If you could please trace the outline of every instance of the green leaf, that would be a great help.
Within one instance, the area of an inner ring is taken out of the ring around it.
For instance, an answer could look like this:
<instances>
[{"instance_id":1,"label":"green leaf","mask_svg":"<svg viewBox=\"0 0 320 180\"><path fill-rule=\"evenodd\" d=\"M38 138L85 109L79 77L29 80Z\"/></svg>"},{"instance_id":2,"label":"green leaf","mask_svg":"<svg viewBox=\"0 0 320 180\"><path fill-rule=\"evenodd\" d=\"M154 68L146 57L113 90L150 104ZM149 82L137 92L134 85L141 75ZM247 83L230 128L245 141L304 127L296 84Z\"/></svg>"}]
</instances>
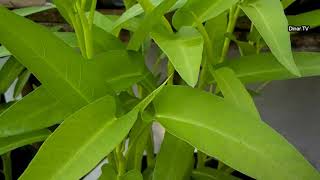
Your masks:
<instances>
[{"instance_id":1,"label":"green leaf","mask_svg":"<svg viewBox=\"0 0 320 180\"><path fill-rule=\"evenodd\" d=\"M196 169L192 171L192 179L197 180L240 180L240 179L231 175L225 173L221 171L216 170L216 169L204 167L205 168L202 168Z\"/></svg>"},{"instance_id":2,"label":"green leaf","mask_svg":"<svg viewBox=\"0 0 320 180\"><path fill-rule=\"evenodd\" d=\"M177 34L172 33L160 28L154 28L153 32L150 33L152 37L161 49L168 57L170 61L173 65L182 78L186 81L187 84L193 87L197 84L202 57L203 47L203 40L201 34L195 29L191 27L182 27Z\"/></svg>"},{"instance_id":3,"label":"green leaf","mask_svg":"<svg viewBox=\"0 0 320 180\"><path fill-rule=\"evenodd\" d=\"M289 25L299 26L306 25L310 26L310 28L314 28L320 26L320 19L319 21L320 15L320 10L318 9L319 10L315 10L303 13L297 15L293 15L287 16L288 21Z\"/></svg>"},{"instance_id":4,"label":"green leaf","mask_svg":"<svg viewBox=\"0 0 320 180\"><path fill-rule=\"evenodd\" d=\"M139 50L141 44L142 44L146 37L152 29L154 25L155 25L160 22L160 21L162 17L167 11L169 9L175 4L177 0L166 0L161 3L156 7L149 13L146 16L143 20L138 28L129 41L127 49L131 50L135 50L135 51Z\"/></svg>"},{"instance_id":5,"label":"green leaf","mask_svg":"<svg viewBox=\"0 0 320 180\"><path fill-rule=\"evenodd\" d=\"M117 180L117 175L116 171L111 164L104 164L101 169L102 171L102 173L100 177L99 176L99 180Z\"/></svg>"},{"instance_id":6,"label":"green leaf","mask_svg":"<svg viewBox=\"0 0 320 180\"><path fill-rule=\"evenodd\" d=\"M241 8L249 18L257 29L272 52L280 63L285 67L293 74L300 77L300 73L294 62L291 50L290 33L287 31L288 27L288 23L281 4L280 0L251 0L240 5Z\"/></svg>"},{"instance_id":7,"label":"green leaf","mask_svg":"<svg viewBox=\"0 0 320 180\"><path fill-rule=\"evenodd\" d=\"M119 178L121 179L119 180L143 180L143 177L141 173L139 173L141 172L136 170L132 170L128 172Z\"/></svg>"},{"instance_id":8,"label":"green leaf","mask_svg":"<svg viewBox=\"0 0 320 180\"><path fill-rule=\"evenodd\" d=\"M180 138L192 145L201 151L215 158L229 166L256 179L319 179L320 175L300 153L281 136L275 131L262 121L260 121L250 113L246 112L218 97L206 92L181 86L168 86L161 91L154 101L154 105L156 112L156 119L165 127L167 131L175 136Z\"/></svg>"},{"instance_id":9,"label":"green leaf","mask_svg":"<svg viewBox=\"0 0 320 180\"><path fill-rule=\"evenodd\" d=\"M93 43L95 54L97 55L106 51L115 50L123 50L126 48L125 44L120 41L122 40L120 40L111 34L105 31L99 27L93 25Z\"/></svg>"},{"instance_id":10,"label":"green leaf","mask_svg":"<svg viewBox=\"0 0 320 180\"><path fill-rule=\"evenodd\" d=\"M26 16L36 13L44 11L55 8L55 5L54 5L50 3L46 4L48 5L42 6L37 6L22 8L12 10L12 12L13 12L21 16Z\"/></svg>"},{"instance_id":11,"label":"green leaf","mask_svg":"<svg viewBox=\"0 0 320 180\"><path fill-rule=\"evenodd\" d=\"M191 172L193 168L193 164L194 158L193 156L194 148L185 142L181 140L167 132L166 131L164 138L163 142L162 142L160 151L157 156L155 168L153 174L153 180L182 180L190 178Z\"/></svg>"},{"instance_id":12,"label":"green leaf","mask_svg":"<svg viewBox=\"0 0 320 180\"><path fill-rule=\"evenodd\" d=\"M12 55L11 54L4 46L0 46L0 58L3 57Z\"/></svg>"},{"instance_id":13,"label":"green leaf","mask_svg":"<svg viewBox=\"0 0 320 180\"><path fill-rule=\"evenodd\" d=\"M122 141L129 131L137 117L138 111L135 109L127 114L119 118L115 117L116 106L114 98L107 95L86 106L67 118L55 131L41 147L39 151L28 167L20 178L23 179L61 179L62 177L65 179L79 179L87 173L104 157L108 154ZM50 164L46 163L50 160Z\"/></svg>"},{"instance_id":14,"label":"green leaf","mask_svg":"<svg viewBox=\"0 0 320 180\"><path fill-rule=\"evenodd\" d=\"M148 71L144 63L144 57L140 53L132 52L128 52L125 50L111 50L113 51L108 51L100 54L96 56L93 60L95 63L93 69L101 74L101 76L105 77L104 80L114 91L119 92L128 88L134 84L141 80Z\"/></svg>"},{"instance_id":15,"label":"green leaf","mask_svg":"<svg viewBox=\"0 0 320 180\"><path fill-rule=\"evenodd\" d=\"M219 88L222 92L224 96L225 100L252 114L253 115L258 119L260 119L260 117L259 113L256 108L256 107L252 98L248 92L245 87L241 82L236 76L232 69L231 69L227 67L223 67L216 70L214 70L210 69L210 71L213 75L214 76L216 81Z\"/></svg>"},{"instance_id":16,"label":"green leaf","mask_svg":"<svg viewBox=\"0 0 320 180\"><path fill-rule=\"evenodd\" d=\"M26 96L21 100L16 102L11 106L0 114L0 137L7 137L45 128L59 123L66 117L71 113L68 105L50 93L45 87L41 86Z\"/></svg>"},{"instance_id":17,"label":"green leaf","mask_svg":"<svg viewBox=\"0 0 320 180\"><path fill-rule=\"evenodd\" d=\"M0 21L0 42L7 47L10 52L14 54L18 61L34 74L49 91L60 98L65 100L65 103L69 103L70 109L74 111L83 106L106 94L109 90L108 86L99 82L103 82L103 78L92 69L90 69L90 62L85 59L77 52L55 36L47 29L11 12L4 8L0 8L0 18L6 19L6 21ZM16 24L18 24L23 28L18 32L16 31ZM5 22L11 22L9 24Z\"/></svg>"},{"instance_id":18,"label":"green leaf","mask_svg":"<svg viewBox=\"0 0 320 180\"><path fill-rule=\"evenodd\" d=\"M19 75L25 68L12 56L11 56L0 70L0 94L2 94L6 92L7 90L16 79Z\"/></svg>"},{"instance_id":19,"label":"green leaf","mask_svg":"<svg viewBox=\"0 0 320 180\"><path fill-rule=\"evenodd\" d=\"M11 151L17 148L30 144L43 141L50 135L50 131L48 130L38 130L40 131L36 131L24 134L13 136L2 138L0 138L0 155Z\"/></svg>"},{"instance_id":20,"label":"green leaf","mask_svg":"<svg viewBox=\"0 0 320 180\"><path fill-rule=\"evenodd\" d=\"M248 42L237 40L235 36L234 35L230 33L226 33L225 36L228 37L228 38L236 43L239 49L241 56L251 55L253 54L257 54L256 51L257 51L255 47L251 44ZM255 34L253 33L251 34L250 32L250 38L254 38Z\"/></svg>"},{"instance_id":21,"label":"green leaf","mask_svg":"<svg viewBox=\"0 0 320 180\"><path fill-rule=\"evenodd\" d=\"M270 53L265 53L257 55L245 56L231 60L224 64L226 66L231 68L235 72L237 76L242 82L246 83L265 82L265 81L278 80L293 79L297 77L288 72L284 67L279 64L274 56ZM318 76L320 75L320 53L310 52L297 52L293 54L296 61L297 66L303 77Z\"/></svg>"},{"instance_id":22,"label":"green leaf","mask_svg":"<svg viewBox=\"0 0 320 180\"><path fill-rule=\"evenodd\" d=\"M192 14L192 13L198 18L199 22L203 23L204 22L218 16L219 15L230 8L239 1L237 0L208 0L204 1L194 0L188 0L186 4L175 13L173 17L173 24L176 29L180 29L183 26L196 26L197 24Z\"/></svg>"},{"instance_id":23,"label":"green leaf","mask_svg":"<svg viewBox=\"0 0 320 180\"><path fill-rule=\"evenodd\" d=\"M14 89L14 96L15 98L20 95L28 80L31 75L31 72L28 70L26 69L19 75L18 80Z\"/></svg>"},{"instance_id":24,"label":"green leaf","mask_svg":"<svg viewBox=\"0 0 320 180\"><path fill-rule=\"evenodd\" d=\"M214 57L213 58L215 59L211 60L210 59L211 63L218 63L221 57L222 53L223 46L224 44L225 38L224 34L226 33L228 20L227 14L226 12L221 14L216 17L209 20L205 23L205 28L211 41L212 53Z\"/></svg>"}]
</instances>

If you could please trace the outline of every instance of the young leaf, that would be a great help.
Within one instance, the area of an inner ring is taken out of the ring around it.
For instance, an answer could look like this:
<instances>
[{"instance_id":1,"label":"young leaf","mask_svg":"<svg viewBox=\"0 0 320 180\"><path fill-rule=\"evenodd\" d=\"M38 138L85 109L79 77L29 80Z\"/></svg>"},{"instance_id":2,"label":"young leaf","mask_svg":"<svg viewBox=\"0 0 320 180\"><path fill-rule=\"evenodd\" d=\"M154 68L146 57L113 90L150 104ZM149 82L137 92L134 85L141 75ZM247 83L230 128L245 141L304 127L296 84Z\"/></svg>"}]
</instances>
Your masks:
<instances>
[{"instance_id":1,"label":"young leaf","mask_svg":"<svg viewBox=\"0 0 320 180\"><path fill-rule=\"evenodd\" d=\"M211 41L212 53L214 57L213 58L210 63L218 63L221 57L225 38L224 34L226 33L228 20L227 14L226 12L221 14L216 17L209 20L205 23L205 28Z\"/></svg>"},{"instance_id":2,"label":"young leaf","mask_svg":"<svg viewBox=\"0 0 320 180\"><path fill-rule=\"evenodd\" d=\"M280 0L251 0L241 4L240 7L250 19L261 35L269 47L271 51L275 56L280 63L285 67L293 74L300 77L300 72L296 66L292 55L291 48L290 33L287 31L288 27L288 23L281 4Z\"/></svg>"},{"instance_id":3,"label":"young leaf","mask_svg":"<svg viewBox=\"0 0 320 180\"><path fill-rule=\"evenodd\" d=\"M166 131L161 147L159 154L157 156L155 168L153 174L153 180L182 180L187 179L190 177L193 166L194 157L193 156L194 148L185 142L181 140L167 132Z\"/></svg>"},{"instance_id":4,"label":"young leaf","mask_svg":"<svg viewBox=\"0 0 320 180\"><path fill-rule=\"evenodd\" d=\"M6 92L7 90L16 79L19 75L25 68L12 56L11 56L0 70L0 94L2 94Z\"/></svg>"},{"instance_id":5,"label":"young leaf","mask_svg":"<svg viewBox=\"0 0 320 180\"><path fill-rule=\"evenodd\" d=\"M139 27L135 33L133 35L129 42L127 49L137 51L140 47L140 46L145 39L146 37L152 29L154 25L160 21L162 17L167 11L169 9L175 4L177 0L166 0L159 4L160 5L156 7L149 13L148 13L141 23Z\"/></svg>"},{"instance_id":6,"label":"young leaf","mask_svg":"<svg viewBox=\"0 0 320 180\"><path fill-rule=\"evenodd\" d=\"M192 179L197 180L242 180L238 178L231 175L225 173L221 171L216 170L216 169L204 167L205 168L202 168L196 169L192 171Z\"/></svg>"},{"instance_id":7,"label":"young leaf","mask_svg":"<svg viewBox=\"0 0 320 180\"><path fill-rule=\"evenodd\" d=\"M210 71L213 75L214 76L216 81L219 88L222 92L224 96L225 100L252 114L253 115L258 119L260 119L260 117L259 113L256 108L254 102L252 98L248 92L245 87L241 82L236 76L234 72L230 68L226 67L224 67L216 70L210 69Z\"/></svg>"},{"instance_id":8,"label":"young leaf","mask_svg":"<svg viewBox=\"0 0 320 180\"><path fill-rule=\"evenodd\" d=\"M100 177L99 176L99 180L117 180L117 175L116 171L111 164L104 164L101 169L102 171L102 173Z\"/></svg>"},{"instance_id":9,"label":"young leaf","mask_svg":"<svg viewBox=\"0 0 320 180\"><path fill-rule=\"evenodd\" d=\"M127 134L135 121L137 117L138 111L135 109L127 114L119 118L115 117L115 109L116 111L115 100L111 96L107 95L86 106L67 118L55 131L41 147L39 151L28 167L20 178L25 179L79 179L94 167L103 157L111 152L123 139ZM46 163L50 160L50 164Z\"/></svg>"},{"instance_id":10,"label":"young leaf","mask_svg":"<svg viewBox=\"0 0 320 180\"><path fill-rule=\"evenodd\" d=\"M18 135L14 136L7 137L3 138L0 138L0 155L1 155L8 152L20 147L37 142L39 142L43 141L50 135L50 131L48 130L38 130L40 131L36 131Z\"/></svg>"},{"instance_id":11,"label":"young leaf","mask_svg":"<svg viewBox=\"0 0 320 180\"><path fill-rule=\"evenodd\" d=\"M320 175L300 153L281 136L275 131L262 121L259 121L256 117L229 103L217 96L195 89L179 86L168 86L161 91L154 101L154 105L156 112L156 118L166 129L170 133L194 146L201 151L216 158L231 167L256 179L319 179Z\"/></svg>"},{"instance_id":12,"label":"young leaf","mask_svg":"<svg viewBox=\"0 0 320 180\"><path fill-rule=\"evenodd\" d=\"M289 25L298 26L307 25L311 27L309 28L314 28L320 26L320 20L319 22L320 16L320 10L318 9L319 10L315 10L303 13L297 15L293 15L287 16L288 21Z\"/></svg>"},{"instance_id":13,"label":"young leaf","mask_svg":"<svg viewBox=\"0 0 320 180\"><path fill-rule=\"evenodd\" d=\"M270 53L264 53L257 55L245 56L228 61L224 65L231 68L236 74L236 75L242 82L247 83L263 82L273 80L279 80L292 79L297 77L287 71L284 67L279 64L274 56ZM303 77L316 76L320 76L320 53L310 52L297 52L293 54L296 61L297 66Z\"/></svg>"},{"instance_id":14,"label":"young leaf","mask_svg":"<svg viewBox=\"0 0 320 180\"><path fill-rule=\"evenodd\" d=\"M161 49L168 57L170 61L181 76L185 80L187 84L193 87L197 84L202 57L203 45L203 40L201 34L195 29L191 27L184 27L179 30L179 32L175 34L166 31L166 30L159 28L154 28L153 32L150 33L152 37Z\"/></svg>"},{"instance_id":15,"label":"young leaf","mask_svg":"<svg viewBox=\"0 0 320 180\"><path fill-rule=\"evenodd\" d=\"M14 96L15 98L20 95L29 78L31 74L32 73L28 70L26 69L19 75L18 80L14 89Z\"/></svg>"},{"instance_id":16,"label":"young leaf","mask_svg":"<svg viewBox=\"0 0 320 180\"><path fill-rule=\"evenodd\" d=\"M194 0L188 0L186 4L175 13L173 17L173 24L176 29L180 29L183 26L196 26L197 24L192 14L193 13L198 19L201 23L218 16L219 15L230 8L236 3L239 1L237 0L208 0L204 1Z\"/></svg>"}]
</instances>

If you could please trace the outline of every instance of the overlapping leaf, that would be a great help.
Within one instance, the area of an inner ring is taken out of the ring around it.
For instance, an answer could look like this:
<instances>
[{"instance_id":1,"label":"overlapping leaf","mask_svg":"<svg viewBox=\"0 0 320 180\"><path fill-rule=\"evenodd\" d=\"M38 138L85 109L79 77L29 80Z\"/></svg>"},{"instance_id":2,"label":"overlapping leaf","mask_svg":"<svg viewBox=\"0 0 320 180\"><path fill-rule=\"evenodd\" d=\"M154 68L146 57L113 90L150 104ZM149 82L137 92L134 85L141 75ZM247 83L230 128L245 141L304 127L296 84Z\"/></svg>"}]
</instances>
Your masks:
<instances>
[{"instance_id":1,"label":"overlapping leaf","mask_svg":"<svg viewBox=\"0 0 320 180\"><path fill-rule=\"evenodd\" d=\"M300 153L281 136L266 124L252 115L227 102L220 97L195 89L179 86L168 86L160 93L154 101L154 105L156 110L156 118L166 129L170 133L186 141L198 149L207 154L216 158L231 167L254 178L261 179L319 179L320 175L304 158Z\"/></svg>"}]
</instances>

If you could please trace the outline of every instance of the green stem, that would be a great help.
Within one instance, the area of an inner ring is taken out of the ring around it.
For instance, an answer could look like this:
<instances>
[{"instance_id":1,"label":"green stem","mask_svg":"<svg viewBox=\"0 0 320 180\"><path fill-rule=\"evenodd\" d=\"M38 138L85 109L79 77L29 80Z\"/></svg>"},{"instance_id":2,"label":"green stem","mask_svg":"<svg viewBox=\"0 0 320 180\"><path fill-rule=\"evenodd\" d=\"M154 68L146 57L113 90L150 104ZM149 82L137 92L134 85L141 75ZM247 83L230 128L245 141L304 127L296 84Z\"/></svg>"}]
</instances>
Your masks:
<instances>
[{"instance_id":1,"label":"green stem","mask_svg":"<svg viewBox=\"0 0 320 180\"><path fill-rule=\"evenodd\" d=\"M153 136L152 129L150 129L150 133L148 139L146 151L147 155L147 165L149 168L153 168L155 165L154 149L153 145L154 147Z\"/></svg>"},{"instance_id":2,"label":"green stem","mask_svg":"<svg viewBox=\"0 0 320 180\"><path fill-rule=\"evenodd\" d=\"M125 174L126 170L126 160L123 155L123 143L125 142L123 142L117 146L116 151L116 155L118 163L118 176L121 176Z\"/></svg>"},{"instance_id":3,"label":"green stem","mask_svg":"<svg viewBox=\"0 0 320 180\"><path fill-rule=\"evenodd\" d=\"M240 8L237 4L236 7L236 8L234 7L233 6L230 10L229 16L229 20L227 28L227 32L225 33L232 33L234 30L238 16L240 12ZM230 43L231 41L227 36L225 39L223 48L222 53L221 59L220 59L219 63L223 62L225 59L229 50ZM234 8L237 9L234 12Z\"/></svg>"},{"instance_id":4,"label":"green stem","mask_svg":"<svg viewBox=\"0 0 320 180\"><path fill-rule=\"evenodd\" d=\"M12 180L12 175L11 160L11 153L9 152L1 156L3 163L3 171L5 178L5 180Z\"/></svg>"}]
</instances>

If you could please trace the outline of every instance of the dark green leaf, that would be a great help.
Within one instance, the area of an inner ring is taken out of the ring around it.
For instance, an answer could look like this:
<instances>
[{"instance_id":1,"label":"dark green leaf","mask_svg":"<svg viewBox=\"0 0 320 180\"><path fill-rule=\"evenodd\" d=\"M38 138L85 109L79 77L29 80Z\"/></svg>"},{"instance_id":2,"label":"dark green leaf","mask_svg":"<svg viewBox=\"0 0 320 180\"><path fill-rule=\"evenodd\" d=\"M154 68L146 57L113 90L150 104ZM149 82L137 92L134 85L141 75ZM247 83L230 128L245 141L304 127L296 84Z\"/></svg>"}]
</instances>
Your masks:
<instances>
[{"instance_id":1,"label":"dark green leaf","mask_svg":"<svg viewBox=\"0 0 320 180\"><path fill-rule=\"evenodd\" d=\"M277 60L293 74L299 76L300 74L298 69L295 64L292 54L291 49L290 33L288 31L288 23L281 4L280 0L252 0L242 3L240 6L241 8L250 19L261 35L269 47L271 51L277 58Z\"/></svg>"},{"instance_id":2,"label":"dark green leaf","mask_svg":"<svg viewBox=\"0 0 320 180\"><path fill-rule=\"evenodd\" d=\"M50 135L50 131L48 130L38 130L40 131L36 131L19 135L2 138L0 138L0 155L20 147L37 142L43 141Z\"/></svg>"},{"instance_id":3,"label":"dark green leaf","mask_svg":"<svg viewBox=\"0 0 320 180\"><path fill-rule=\"evenodd\" d=\"M319 179L320 175L300 153L281 136L275 131L262 121L258 120L255 116L242 110L219 97L199 90L180 86L168 86L161 91L154 101L154 106L156 110L156 119L165 127L167 131L189 143L194 146L199 150L215 158L229 166L256 179Z\"/></svg>"},{"instance_id":4,"label":"dark green leaf","mask_svg":"<svg viewBox=\"0 0 320 180\"><path fill-rule=\"evenodd\" d=\"M155 168L153 174L153 180L182 180L190 178L191 172L193 168L193 164L194 158L193 156L194 148L185 142L181 140L167 132L166 131L161 147L160 151L157 156Z\"/></svg>"},{"instance_id":5,"label":"dark green leaf","mask_svg":"<svg viewBox=\"0 0 320 180\"><path fill-rule=\"evenodd\" d=\"M189 85L193 87L197 84L199 74L200 66L202 60L203 44L203 40L201 34L195 29L191 27L184 27L179 30L179 32L175 34L169 32L164 29L159 28L155 28L151 34L152 37L162 50L168 57L170 61L180 75L186 82Z\"/></svg>"}]
</instances>

